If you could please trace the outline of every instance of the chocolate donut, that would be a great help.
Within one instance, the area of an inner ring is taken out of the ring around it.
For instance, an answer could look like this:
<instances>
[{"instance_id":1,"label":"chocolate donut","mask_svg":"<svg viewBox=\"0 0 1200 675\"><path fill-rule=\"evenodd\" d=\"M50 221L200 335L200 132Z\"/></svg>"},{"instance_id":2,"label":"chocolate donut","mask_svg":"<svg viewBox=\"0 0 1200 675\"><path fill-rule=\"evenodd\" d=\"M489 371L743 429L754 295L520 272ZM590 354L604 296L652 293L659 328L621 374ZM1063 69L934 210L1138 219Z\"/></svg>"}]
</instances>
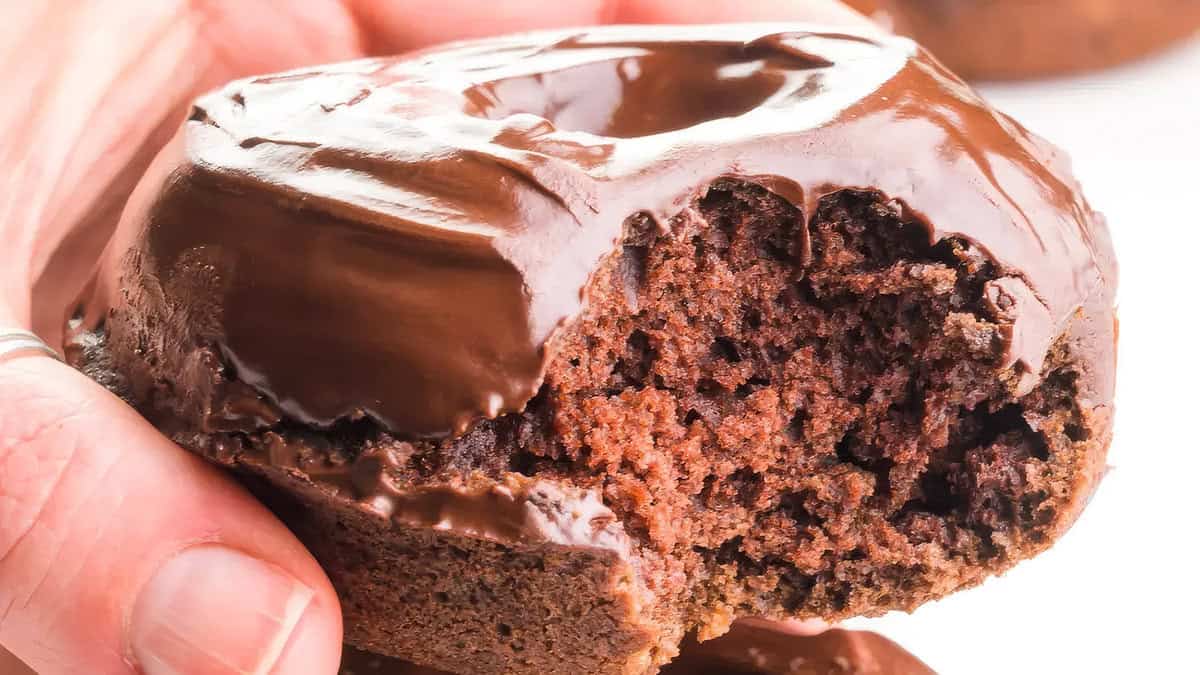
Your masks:
<instances>
[{"instance_id":1,"label":"chocolate donut","mask_svg":"<svg viewBox=\"0 0 1200 675\"><path fill-rule=\"evenodd\" d=\"M1148 55L1200 32L1200 1L1186 0L845 0L847 3L901 34L913 37L963 77L983 79L1015 79L1071 73L1112 66Z\"/></svg>"},{"instance_id":2,"label":"chocolate donut","mask_svg":"<svg viewBox=\"0 0 1200 675\"><path fill-rule=\"evenodd\" d=\"M680 656L661 670L662 675L934 675L933 671L918 659L893 642L876 633L836 629L814 636L797 636L762 627L738 624L727 635L699 644L693 639L686 640ZM443 675L438 671L398 660L372 654L349 647L343 653L341 675Z\"/></svg>"},{"instance_id":3,"label":"chocolate donut","mask_svg":"<svg viewBox=\"0 0 1200 675\"><path fill-rule=\"evenodd\" d=\"M618 27L538 33L459 43L398 58L360 61L243 80L203 97L132 197L108 254L74 358L180 444L244 476L314 552L341 595L350 645L459 673L649 673L675 656L685 633L717 637L740 616L842 618L908 608L974 584L1048 547L1077 517L1101 473L1111 428L1116 271L1106 226L1083 199L1062 154L989 106L908 39L824 32L801 25Z\"/></svg>"}]
</instances>

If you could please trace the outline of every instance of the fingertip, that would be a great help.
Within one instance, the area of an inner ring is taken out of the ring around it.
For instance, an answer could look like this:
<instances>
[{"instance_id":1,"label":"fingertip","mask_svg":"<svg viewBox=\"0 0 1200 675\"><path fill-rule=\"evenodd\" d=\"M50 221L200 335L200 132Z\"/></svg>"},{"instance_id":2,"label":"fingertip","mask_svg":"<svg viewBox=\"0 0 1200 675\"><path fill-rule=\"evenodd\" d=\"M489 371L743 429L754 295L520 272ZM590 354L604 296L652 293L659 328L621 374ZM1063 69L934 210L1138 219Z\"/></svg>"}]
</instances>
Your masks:
<instances>
[{"instance_id":1,"label":"fingertip","mask_svg":"<svg viewBox=\"0 0 1200 675\"><path fill-rule=\"evenodd\" d=\"M318 593L296 627L277 664L271 671L272 675L333 675L339 671L342 643L342 625L335 595L330 591L328 595Z\"/></svg>"},{"instance_id":2,"label":"fingertip","mask_svg":"<svg viewBox=\"0 0 1200 675\"><path fill-rule=\"evenodd\" d=\"M317 674L336 672L341 640L340 617L336 599L326 582L316 584L274 564L223 545L204 545L188 548L165 563L142 588L131 620L129 642L133 657L146 675L172 675L176 673Z\"/></svg>"}]
</instances>

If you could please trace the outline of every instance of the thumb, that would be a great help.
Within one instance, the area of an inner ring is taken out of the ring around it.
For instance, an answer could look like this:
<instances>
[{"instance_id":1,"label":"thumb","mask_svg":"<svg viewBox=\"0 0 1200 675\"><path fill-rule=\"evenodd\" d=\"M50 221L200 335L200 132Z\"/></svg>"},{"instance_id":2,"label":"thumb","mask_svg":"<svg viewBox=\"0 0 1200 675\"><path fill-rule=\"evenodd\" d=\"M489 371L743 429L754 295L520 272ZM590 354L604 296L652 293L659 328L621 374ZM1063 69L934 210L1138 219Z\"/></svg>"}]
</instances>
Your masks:
<instances>
[{"instance_id":1,"label":"thumb","mask_svg":"<svg viewBox=\"0 0 1200 675\"><path fill-rule=\"evenodd\" d=\"M333 590L312 557L270 513L219 472L176 447L109 392L72 369L45 356L0 356L0 642L42 675L77 673L116 674L331 674L337 671L341 640L340 612Z\"/></svg>"}]
</instances>

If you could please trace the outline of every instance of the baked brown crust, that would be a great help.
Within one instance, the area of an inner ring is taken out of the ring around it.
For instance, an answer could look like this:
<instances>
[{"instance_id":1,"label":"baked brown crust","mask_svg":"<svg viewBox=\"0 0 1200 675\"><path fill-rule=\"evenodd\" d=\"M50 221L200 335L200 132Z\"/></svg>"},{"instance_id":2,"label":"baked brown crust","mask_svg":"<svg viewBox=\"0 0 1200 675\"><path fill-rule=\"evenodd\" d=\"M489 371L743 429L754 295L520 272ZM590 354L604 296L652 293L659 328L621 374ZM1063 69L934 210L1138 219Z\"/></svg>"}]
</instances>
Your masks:
<instances>
[{"instance_id":1,"label":"baked brown crust","mask_svg":"<svg viewBox=\"0 0 1200 675\"><path fill-rule=\"evenodd\" d=\"M959 74L971 79L992 80L1020 79L1072 73L1109 67L1144 57L1197 34L1200 29L1200 4L1190 0L992 0L845 0L852 6L900 33L914 38Z\"/></svg>"}]
</instances>

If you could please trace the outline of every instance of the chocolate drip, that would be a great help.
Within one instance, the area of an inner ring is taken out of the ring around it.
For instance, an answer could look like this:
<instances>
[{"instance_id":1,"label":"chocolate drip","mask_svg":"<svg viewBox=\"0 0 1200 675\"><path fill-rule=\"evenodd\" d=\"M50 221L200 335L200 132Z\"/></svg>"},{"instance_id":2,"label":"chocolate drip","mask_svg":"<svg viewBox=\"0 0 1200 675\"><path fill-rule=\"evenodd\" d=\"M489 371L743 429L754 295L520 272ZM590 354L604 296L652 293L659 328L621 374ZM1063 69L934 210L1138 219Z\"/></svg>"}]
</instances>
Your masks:
<instances>
[{"instance_id":1,"label":"chocolate drip","mask_svg":"<svg viewBox=\"0 0 1200 675\"><path fill-rule=\"evenodd\" d=\"M622 557L629 554L629 541L622 525L594 490L583 490L510 472L497 481L482 475L468 477L454 485L406 486L398 484L393 477L405 460L400 455L407 444L371 447L345 463L336 464L323 457L297 456L295 447L273 432L269 433L268 460L272 466L301 471L318 490L344 496L358 507L402 526L455 532L508 545L551 543L566 546L609 550Z\"/></svg>"}]
</instances>

